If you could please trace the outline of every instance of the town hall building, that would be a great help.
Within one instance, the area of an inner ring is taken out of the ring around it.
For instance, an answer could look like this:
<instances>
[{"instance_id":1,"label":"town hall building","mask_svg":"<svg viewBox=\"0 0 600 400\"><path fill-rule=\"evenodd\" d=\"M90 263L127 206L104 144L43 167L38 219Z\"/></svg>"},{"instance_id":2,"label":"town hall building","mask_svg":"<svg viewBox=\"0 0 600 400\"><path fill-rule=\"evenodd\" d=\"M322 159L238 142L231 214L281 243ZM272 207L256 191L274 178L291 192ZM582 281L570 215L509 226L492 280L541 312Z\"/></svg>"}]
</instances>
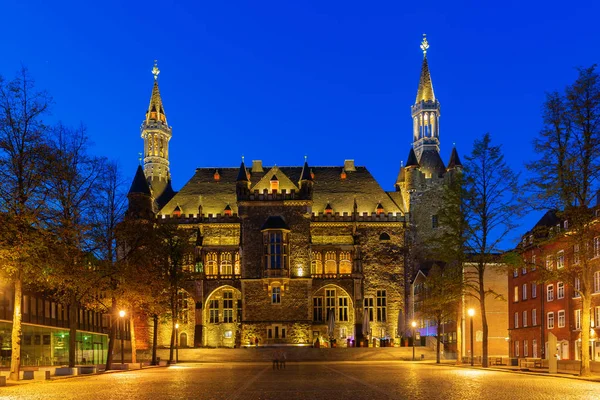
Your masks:
<instances>
[{"instance_id":1,"label":"town hall building","mask_svg":"<svg viewBox=\"0 0 600 400\"><path fill-rule=\"evenodd\" d=\"M410 318L407 292L426 239L438 227L437 212L444 183L462 167L455 148L446 166L440 155L440 103L434 94L427 56L428 43L424 37L421 47L423 54L422 69L415 103L411 106L413 143L406 162L401 167L392 192L385 191L366 168L349 159L332 166L311 165L306 159L291 167L265 165L258 159L229 168L198 167L187 183L176 192L171 186L170 163L169 142L177 138L167 120L158 85L158 67L153 68L154 85L149 106L140 132L144 143L143 166L139 167L129 193L130 208L143 203L132 201L134 197L147 197L153 202L152 213L158 223L175 221L181 228L195 231L196 258L190 280L185 285L183 308L186 317L180 319L179 346L234 347L252 345L308 345L334 338L338 346L356 345L362 339L398 340L404 325L399 319ZM159 336L159 345L168 345L171 326L165 325ZM391 169L402 160L390 160ZM282 165L295 160L282 160Z\"/></svg>"}]
</instances>

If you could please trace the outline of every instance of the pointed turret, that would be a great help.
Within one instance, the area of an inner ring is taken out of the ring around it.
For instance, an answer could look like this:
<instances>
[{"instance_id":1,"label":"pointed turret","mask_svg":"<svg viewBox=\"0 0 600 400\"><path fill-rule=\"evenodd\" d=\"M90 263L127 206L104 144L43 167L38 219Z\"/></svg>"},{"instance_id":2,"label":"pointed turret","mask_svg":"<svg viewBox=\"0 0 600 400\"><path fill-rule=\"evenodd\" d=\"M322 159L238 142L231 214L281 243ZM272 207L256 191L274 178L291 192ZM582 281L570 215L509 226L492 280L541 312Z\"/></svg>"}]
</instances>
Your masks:
<instances>
[{"instance_id":1,"label":"pointed turret","mask_svg":"<svg viewBox=\"0 0 600 400\"><path fill-rule=\"evenodd\" d=\"M150 185L154 198L165 198L164 194L168 191L173 191L170 187L169 146L169 142L172 136L172 130L168 125L158 85L158 76L160 72L155 61L154 67L151 72L154 76L154 83L150 101L144 121L141 128L141 136L144 141L144 171L146 178Z\"/></svg>"},{"instance_id":2,"label":"pointed turret","mask_svg":"<svg viewBox=\"0 0 600 400\"><path fill-rule=\"evenodd\" d=\"M299 185L301 193L307 198L312 198L313 188L313 176L307 161L307 157L306 156L299 181Z\"/></svg>"},{"instance_id":3,"label":"pointed turret","mask_svg":"<svg viewBox=\"0 0 600 400\"><path fill-rule=\"evenodd\" d=\"M128 218L150 218L154 215L153 210L153 203L151 191L144 174L142 167L138 165L138 167L127 196L129 201L128 208L126 213Z\"/></svg>"},{"instance_id":4,"label":"pointed turret","mask_svg":"<svg viewBox=\"0 0 600 400\"><path fill-rule=\"evenodd\" d=\"M245 166L244 159L242 156L242 161L239 168L238 174L236 180L236 193L239 200L245 197L249 193L250 183L248 176L248 172Z\"/></svg>"},{"instance_id":5,"label":"pointed turret","mask_svg":"<svg viewBox=\"0 0 600 400\"><path fill-rule=\"evenodd\" d=\"M419 163L418 163L414 148L411 147L408 157L406 165L406 168L413 167L419 167Z\"/></svg>"},{"instance_id":6,"label":"pointed turret","mask_svg":"<svg viewBox=\"0 0 600 400\"><path fill-rule=\"evenodd\" d=\"M448 165L447 170L451 170L457 167L458 167L462 168L462 164L459 157L456 147L454 147L451 154L450 160Z\"/></svg>"},{"instance_id":7,"label":"pointed turret","mask_svg":"<svg viewBox=\"0 0 600 400\"><path fill-rule=\"evenodd\" d=\"M310 169L307 162L306 157L305 160L302 171L300 179L300 182L305 181L313 181L313 178L310 172Z\"/></svg>"},{"instance_id":8,"label":"pointed turret","mask_svg":"<svg viewBox=\"0 0 600 400\"><path fill-rule=\"evenodd\" d=\"M427 52L429 45L425 34L420 47L423 53L423 58L419 83L415 104L411 108L411 112L413 120L413 143L418 161L421 162L421 156L423 152L430 151L439 152L439 127L440 105L434 94L432 81L427 58Z\"/></svg>"},{"instance_id":9,"label":"pointed turret","mask_svg":"<svg viewBox=\"0 0 600 400\"><path fill-rule=\"evenodd\" d=\"M244 160L242 160L242 161L239 168L238 174L236 180L236 182L248 182L248 173L244 163Z\"/></svg>"}]
</instances>

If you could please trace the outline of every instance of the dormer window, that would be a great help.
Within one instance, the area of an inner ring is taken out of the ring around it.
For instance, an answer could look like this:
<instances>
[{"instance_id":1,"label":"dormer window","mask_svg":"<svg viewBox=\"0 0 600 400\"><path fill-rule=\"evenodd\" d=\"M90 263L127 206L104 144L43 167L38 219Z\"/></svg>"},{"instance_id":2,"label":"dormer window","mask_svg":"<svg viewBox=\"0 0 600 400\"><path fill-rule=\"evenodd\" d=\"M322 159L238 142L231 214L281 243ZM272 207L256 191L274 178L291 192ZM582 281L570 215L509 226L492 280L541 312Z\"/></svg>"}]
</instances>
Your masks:
<instances>
[{"instance_id":1,"label":"dormer window","mask_svg":"<svg viewBox=\"0 0 600 400\"><path fill-rule=\"evenodd\" d=\"M383 214L384 212L384 208L381 203L378 203L377 208L376 206L376 211L377 215Z\"/></svg>"},{"instance_id":2,"label":"dormer window","mask_svg":"<svg viewBox=\"0 0 600 400\"><path fill-rule=\"evenodd\" d=\"M330 204L331 203L327 203L327 204L325 208L325 214L330 215L333 213L333 210Z\"/></svg>"},{"instance_id":3,"label":"dormer window","mask_svg":"<svg viewBox=\"0 0 600 400\"><path fill-rule=\"evenodd\" d=\"M172 214L176 217L180 217L182 213L182 211L179 205L177 205L175 209L174 209Z\"/></svg>"},{"instance_id":4,"label":"dormer window","mask_svg":"<svg viewBox=\"0 0 600 400\"><path fill-rule=\"evenodd\" d=\"M216 181L220 181L220 175L218 170L215 170L214 176L214 180Z\"/></svg>"},{"instance_id":5,"label":"dormer window","mask_svg":"<svg viewBox=\"0 0 600 400\"><path fill-rule=\"evenodd\" d=\"M271 192L275 192L279 190L279 181L275 175L273 175L270 181L270 188Z\"/></svg>"},{"instance_id":6,"label":"dormer window","mask_svg":"<svg viewBox=\"0 0 600 400\"><path fill-rule=\"evenodd\" d=\"M342 170L341 175L340 173L340 178L341 180L345 180L347 178L347 174L346 174L345 170Z\"/></svg>"},{"instance_id":7,"label":"dormer window","mask_svg":"<svg viewBox=\"0 0 600 400\"><path fill-rule=\"evenodd\" d=\"M314 181L315 177L315 174L313 170L311 168L310 173L311 177Z\"/></svg>"},{"instance_id":8,"label":"dormer window","mask_svg":"<svg viewBox=\"0 0 600 400\"><path fill-rule=\"evenodd\" d=\"M233 215L232 214L232 210L229 204L225 207L224 211L224 215L229 216Z\"/></svg>"}]
</instances>

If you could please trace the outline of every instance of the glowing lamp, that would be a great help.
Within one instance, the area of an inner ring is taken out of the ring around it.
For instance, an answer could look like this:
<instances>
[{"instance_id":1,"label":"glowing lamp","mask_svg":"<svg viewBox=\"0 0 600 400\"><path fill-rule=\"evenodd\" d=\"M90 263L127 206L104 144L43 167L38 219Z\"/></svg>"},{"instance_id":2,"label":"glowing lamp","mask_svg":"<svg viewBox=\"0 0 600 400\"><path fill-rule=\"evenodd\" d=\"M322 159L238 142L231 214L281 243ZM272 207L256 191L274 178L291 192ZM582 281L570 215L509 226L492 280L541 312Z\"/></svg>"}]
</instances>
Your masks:
<instances>
[{"instance_id":1,"label":"glowing lamp","mask_svg":"<svg viewBox=\"0 0 600 400\"><path fill-rule=\"evenodd\" d=\"M119 313L119 315L122 319L126 314L126 312L124 310L120 310Z\"/></svg>"},{"instance_id":2,"label":"glowing lamp","mask_svg":"<svg viewBox=\"0 0 600 400\"><path fill-rule=\"evenodd\" d=\"M468 310L468 314L471 318L472 317L475 315L475 310L473 308L469 308Z\"/></svg>"}]
</instances>

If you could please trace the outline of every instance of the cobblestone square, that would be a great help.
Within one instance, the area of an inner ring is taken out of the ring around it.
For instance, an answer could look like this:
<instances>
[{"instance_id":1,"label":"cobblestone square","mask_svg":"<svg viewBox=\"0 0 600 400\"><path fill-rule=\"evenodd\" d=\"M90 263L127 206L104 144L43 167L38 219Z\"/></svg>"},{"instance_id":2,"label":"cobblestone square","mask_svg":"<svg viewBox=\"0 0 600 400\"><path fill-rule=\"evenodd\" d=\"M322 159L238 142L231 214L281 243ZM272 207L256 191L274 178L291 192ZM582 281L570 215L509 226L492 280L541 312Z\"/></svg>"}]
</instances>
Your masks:
<instances>
[{"instance_id":1,"label":"cobblestone square","mask_svg":"<svg viewBox=\"0 0 600 400\"><path fill-rule=\"evenodd\" d=\"M289 400L302 399L491 399L600 399L600 387L598 383L577 380L512 373L403 362L367 362L307 363L288 363L287 369L273 370L271 364L261 363L188 363L166 368L156 368L143 370L16 385L0 388L0 399L95 399L263 399Z\"/></svg>"}]
</instances>

